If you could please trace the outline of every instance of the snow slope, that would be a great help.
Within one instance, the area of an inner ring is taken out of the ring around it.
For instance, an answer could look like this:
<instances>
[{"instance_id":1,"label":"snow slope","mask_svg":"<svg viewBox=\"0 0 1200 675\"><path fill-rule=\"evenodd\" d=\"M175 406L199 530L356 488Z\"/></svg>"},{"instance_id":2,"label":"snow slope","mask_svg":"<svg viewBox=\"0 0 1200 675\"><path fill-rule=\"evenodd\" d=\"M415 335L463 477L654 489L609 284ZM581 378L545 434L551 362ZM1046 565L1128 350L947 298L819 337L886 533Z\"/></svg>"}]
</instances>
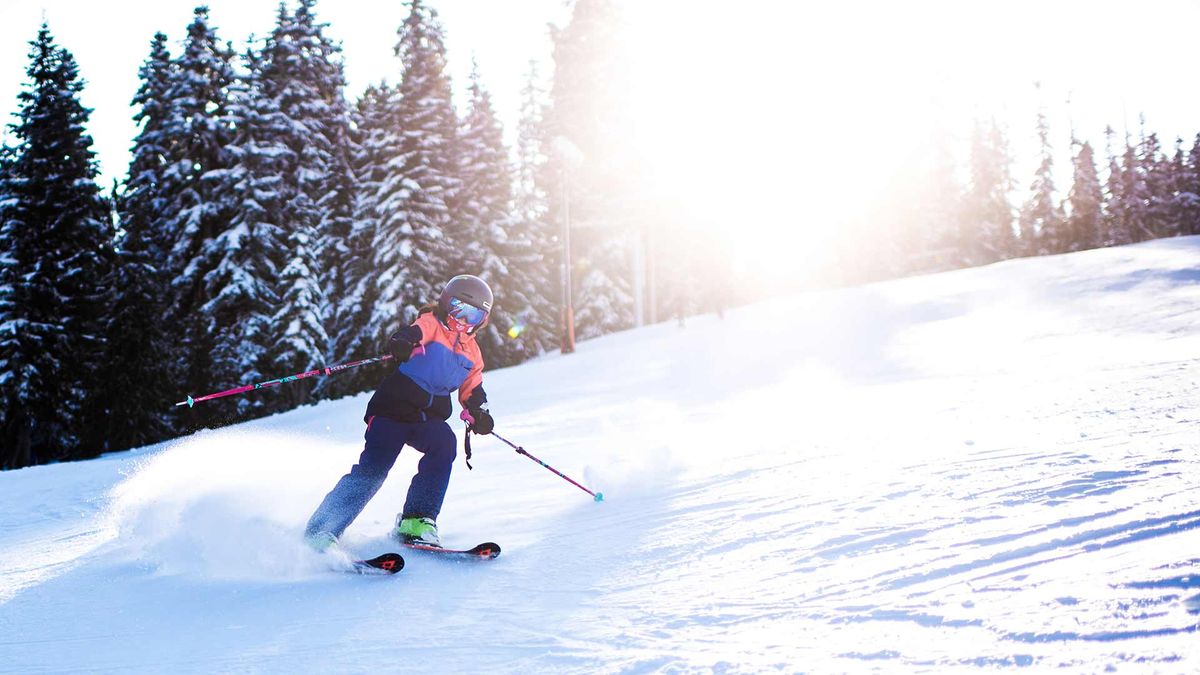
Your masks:
<instances>
[{"instance_id":1,"label":"snow slope","mask_svg":"<svg viewBox=\"0 0 1200 675\"><path fill-rule=\"evenodd\" d=\"M545 358L486 377L499 432L607 497L602 504L491 438L478 439L471 473L459 462L440 522L446 543L468 545L494 538L505 553L490 564L448 563L411 554L401 575L381 578L337 574L297 543L303 522L360 450L364 396L336 401L99 460L0 473L0 672L440 672L965 671L1027 666L1075 672L1200 671L1195 647L1200 616L1200 374L1200 238L1190 238L1045 258L772 301L679 325L668 323L580 344L577 355ZM393 548L384 537L415 468L415 451L406 450L384 489L346 535L347 548L365 557Z\"/></svg>"}]
</instances>

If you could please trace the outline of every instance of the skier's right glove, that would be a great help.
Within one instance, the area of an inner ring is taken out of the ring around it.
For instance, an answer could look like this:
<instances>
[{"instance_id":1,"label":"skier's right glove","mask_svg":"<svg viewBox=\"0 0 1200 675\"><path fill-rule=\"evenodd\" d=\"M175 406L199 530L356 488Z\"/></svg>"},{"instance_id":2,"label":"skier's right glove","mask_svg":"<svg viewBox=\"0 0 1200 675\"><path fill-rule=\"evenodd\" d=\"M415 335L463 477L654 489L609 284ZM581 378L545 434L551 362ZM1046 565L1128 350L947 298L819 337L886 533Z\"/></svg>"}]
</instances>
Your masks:
<instances>
[{"instance_id":1,"label":"skier's right glove","mask_svg":"<svg viewBox=\"0 0 1200 675\"><path fill-rule=\"evenodd\" d=\"M400 363L406 362L411 356L415 347L420 343L420 334L419 329L414 326L409 327L401 330L392 335L389 341L389 349L393 357ZM410 329L416 329L415 337Z\"/></svg>"},{"instance_id":2,"label":"skier's right glove","mask_svg":"<svg viewBox=\"0 0 1200 675\"><path fill-rule=\"evenodd\" d=\"M406 362L411 357L415 344L406 340L394 334L389 341L389 346L392 356L400 363Z\"/></svg>"}]
</instances>

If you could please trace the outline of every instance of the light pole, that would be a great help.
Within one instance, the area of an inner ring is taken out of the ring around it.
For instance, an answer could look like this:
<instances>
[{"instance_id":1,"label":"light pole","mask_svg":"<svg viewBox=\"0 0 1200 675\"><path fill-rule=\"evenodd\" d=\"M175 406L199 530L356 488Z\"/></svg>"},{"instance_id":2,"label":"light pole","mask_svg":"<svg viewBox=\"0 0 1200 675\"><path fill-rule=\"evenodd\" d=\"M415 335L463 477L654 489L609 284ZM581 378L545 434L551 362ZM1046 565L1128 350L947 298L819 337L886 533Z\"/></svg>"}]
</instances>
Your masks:
<instances>
[{"instance_id":1,"label":"light pole","mask_svg":"<svg viewBox=\"0 0 1200 675\"><path fill-rule=\"evenodd\" d=\"M578 167L583 161L583 154L570 140L561 135L554 138L554 152L559 161L560 170L561 210L561 238L563 244L560 269L562 298L561 317L561 353L566 354L573 353L575 349L575 338L573 308L573 294L571 273L570 222L570 171Z\"/></svg>"},{"instance_id":2,"label":"light pole","mask_svg":"<svg viewBox=\"0 0 1200 675\"><path fill-rule=\"evenodd\" d=\"M569 173L567 168L564 164L561 168L560 177L562 210L561 237L563 244L560 269L562 302L561 314L562 328L560 344L560 349L563 354L573 353L575 349L573 310L573 296L571 272L570 227L569 200Z\"/></svg>"}]
</instances>

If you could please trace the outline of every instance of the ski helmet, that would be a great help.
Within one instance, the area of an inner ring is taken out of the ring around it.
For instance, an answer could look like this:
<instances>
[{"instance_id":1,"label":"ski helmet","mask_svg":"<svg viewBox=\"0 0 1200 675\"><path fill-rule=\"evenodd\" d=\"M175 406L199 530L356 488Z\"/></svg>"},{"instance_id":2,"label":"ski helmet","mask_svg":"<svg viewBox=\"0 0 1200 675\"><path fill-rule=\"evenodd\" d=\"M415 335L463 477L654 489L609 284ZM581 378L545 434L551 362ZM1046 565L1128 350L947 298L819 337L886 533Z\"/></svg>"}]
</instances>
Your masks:
<instances>
[{"instance_id":1,"label":"ski helmet","mask_svg":"<svg viewBox=\"0 0 1200 675\"><path fill-rule=\"evenodd\" d=\"M451 300L455 298L480 309L490 314L493 302L493 294L487 283L478 277L471 275L458 275L449 280L441 293L438 304L443 316L449 315L451 307Z\"/></svg>"}]
</instances>

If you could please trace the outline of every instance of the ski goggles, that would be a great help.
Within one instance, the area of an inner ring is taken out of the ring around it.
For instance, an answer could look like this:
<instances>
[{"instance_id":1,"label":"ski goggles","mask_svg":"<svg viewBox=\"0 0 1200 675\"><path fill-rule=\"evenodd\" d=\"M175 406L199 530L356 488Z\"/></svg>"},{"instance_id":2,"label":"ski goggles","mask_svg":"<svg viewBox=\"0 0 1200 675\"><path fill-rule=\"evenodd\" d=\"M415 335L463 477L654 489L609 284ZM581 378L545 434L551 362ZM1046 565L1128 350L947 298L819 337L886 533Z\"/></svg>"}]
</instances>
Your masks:
<instances>
[{"instance_id":1,"label":"ski goggles","mask_svg":"<svg viewBox=\"0 0 1200 675\"><path fill-rule=\"evenodd\" d=\"M488 312L463 301L456 297L450 299L448 315L465 324L472 326L477 326L482 323L487 316Z\"/></svg>"}]
</instances>

